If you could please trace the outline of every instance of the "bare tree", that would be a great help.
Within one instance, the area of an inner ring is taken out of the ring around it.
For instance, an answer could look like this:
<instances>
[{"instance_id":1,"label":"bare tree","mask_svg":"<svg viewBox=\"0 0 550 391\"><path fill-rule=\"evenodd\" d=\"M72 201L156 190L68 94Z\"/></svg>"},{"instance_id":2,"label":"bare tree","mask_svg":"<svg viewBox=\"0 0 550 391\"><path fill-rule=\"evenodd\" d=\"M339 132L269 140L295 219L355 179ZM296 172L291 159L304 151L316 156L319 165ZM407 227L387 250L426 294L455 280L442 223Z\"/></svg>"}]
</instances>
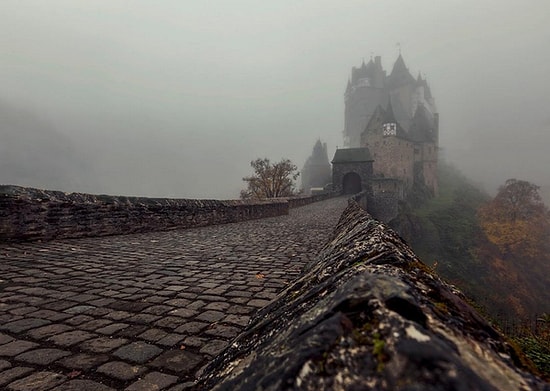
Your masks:
<instances>
[{"instance_id":1,"label":"bare tree","mask_svg":"<svg viewBox=\"0 0 550 391\"><path fill-rule=\"evenodd\" d=\"M268 198L287 197L295 194L294 187L294 181L299 175L297 166L292 163L289 159L282 159L280 162L272 164L269 159L265 158L261 159L259 158L250 162L250 166L254 169L254 175L248 177L244 177L243 181L247 182L247 189L241 190L241 199L251 198L262 199Z\"/></svg>"}]
</instances>

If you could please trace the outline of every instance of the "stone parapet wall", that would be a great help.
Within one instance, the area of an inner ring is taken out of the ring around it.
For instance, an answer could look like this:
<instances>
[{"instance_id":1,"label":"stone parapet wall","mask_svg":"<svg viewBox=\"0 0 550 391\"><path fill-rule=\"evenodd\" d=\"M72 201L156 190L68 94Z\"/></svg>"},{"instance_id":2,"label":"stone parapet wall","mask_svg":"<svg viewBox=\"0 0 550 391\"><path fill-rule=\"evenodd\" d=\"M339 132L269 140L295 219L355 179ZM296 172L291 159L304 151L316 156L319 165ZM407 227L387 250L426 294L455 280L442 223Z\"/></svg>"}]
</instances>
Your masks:
<instances>
[{"instance_id":1,"label":"stone parapet wall","mask_svg":"<svg viewBox=\"0 0 550 391\"><path fill-rule=\"evenodd\" d=\"M178 229L236 222L288 214L290 202L286 200L251 201L235 200L227 201L109 196L78 193L68 193L5 185L0 187L0 242L44 240L112 235Z\"/></svg>"},{"instance_id":2,"label":"stone parapet wall","mask_svg":"<svg viewBox=\"0 0 550 391\"><path fill-rule=\"evenodd\" d=\"M326 193L313 195L304 197L300 197L286 198L288 202L290 209L295 208L307 205L312 203L326 200L340 195L340 193L336 192L328 192Z\"/></svg>"},{"instance_id":3,"label":"stone parapet wall","mask_svg":"<svg viewBox=\"0 0 550 391\"><path fill-rule=\"evenodd\" d=\"M441 280L421 262L396 233L372 217L351 200L328 242L320 251L318 257L304 268L302 275L291 283L270 303L253 316L245 330L229 343L226 349L207 365L193 390L231 391L248 390L413 390L497 390L504 391L549 389L544 381L530 374L516 351L503 336L466 303L462 294Z\"/></svg>"}]
</instances>

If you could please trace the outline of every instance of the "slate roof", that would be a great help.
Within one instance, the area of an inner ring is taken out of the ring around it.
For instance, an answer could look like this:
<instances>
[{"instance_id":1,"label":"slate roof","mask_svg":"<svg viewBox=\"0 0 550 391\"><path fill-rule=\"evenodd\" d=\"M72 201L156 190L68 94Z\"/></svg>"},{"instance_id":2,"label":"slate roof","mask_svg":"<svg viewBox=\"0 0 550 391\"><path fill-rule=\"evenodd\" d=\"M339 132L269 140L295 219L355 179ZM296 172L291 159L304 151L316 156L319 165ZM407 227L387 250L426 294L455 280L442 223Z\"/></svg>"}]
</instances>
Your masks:
<instances>
[{"instance_id":1,"label":"slate roof","mask_svg":"<svg viewBox=\"0 0 550 391\"><path fill-rule=\"evenodd\" d=\"M334 156L332 163L341 163L362 162L366 162L375 160L372 157L368 148L349 148L345 149L337 149Z\"/></svg>"},{"instance_id":2,"label":"slate roof","mask_svg":"<svg viewBox=\"0 0 550 391\"><path fill-rule=\"evenodd\" d=\"M387 81L390 86L396 86L404 84L412 83L413 85L416 81L407 68L401 54L400 54L394 65L391 73Z\"/></svg>"},{"instance_id":3,"label":"slate roof","mask_svg":"<svg viewBox=\"0 0 550 391\"><path fill-rule=\"evenodd\" d=\"M412 124L411 129L409 133L413 141L420 142L431 142L435 141L433 136L434 128L434 123L425 107L421 104L419 104L415 113Z\"/></svg>"}]
</instances>

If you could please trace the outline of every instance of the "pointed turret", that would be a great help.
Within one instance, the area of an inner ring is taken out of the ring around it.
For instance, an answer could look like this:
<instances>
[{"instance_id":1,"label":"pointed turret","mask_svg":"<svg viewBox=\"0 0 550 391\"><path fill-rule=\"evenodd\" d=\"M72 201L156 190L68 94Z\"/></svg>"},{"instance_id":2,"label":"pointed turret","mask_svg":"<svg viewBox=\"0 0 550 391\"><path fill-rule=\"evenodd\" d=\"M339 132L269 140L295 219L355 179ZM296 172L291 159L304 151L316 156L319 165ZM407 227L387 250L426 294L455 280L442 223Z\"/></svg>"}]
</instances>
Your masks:
<instances>
[{"instance_id":1,"label":"pointed turret","mask_svg":"<svg viewBox=\"0 0 550 391\"><path fill-rule=\"evenodd\" d=\"M401 73L407 72L408 74L408 69L405 64L405 63L401 54L400 53L394 65L390 76L392 76L396 74Z\"/></svg>"},{"instance_id":2,"label":"pointed turret","mask_svg":"<svg viewBox=\"0 0 550 391\"><path fill-rule=\"evenodd\" d=\"M392 71L388 79L388 84L391 86L396 86L409 83L415 83L416 81L409 71L405 64L405 63L401 54L399 56L394 64Z\"/></svg>"},{"instance_id":3,"label":"pointed turret","mask_svg":"<svg viewBox=\"0 0 550 391\"><path fill-rule=\"evenodd\" d=\"M351 85L351 81L352 80L348 79L347 86L346 85L345 95L347 96L351 91L352 86Z\"/></svg>"},{"instance_id":4,"label":"pointed turret","mask_svg":"<svg viewBox=\"0 0 550 391\"><path fill-rule=\"evenodd\" d=\"M318 138L313 148L312 153L306 161L302 170L302 175L301 180L303 189L309 192L311 188L325 187L324 186L331 182L331 169L327 151L327 145Z\"/></svg>"},{"instance_id":5,"label":"pointed turret","mask_svg":"<svg viewBox=\"0 0 550 391\"><path fill-rule=\"evenodd\" d=\"M366 67L366 69L369 74L369 76L372 76L372 73L375 72L376 68L376 66L372 59L372 57L367 64Z\"/></svg>"}]
</instances>

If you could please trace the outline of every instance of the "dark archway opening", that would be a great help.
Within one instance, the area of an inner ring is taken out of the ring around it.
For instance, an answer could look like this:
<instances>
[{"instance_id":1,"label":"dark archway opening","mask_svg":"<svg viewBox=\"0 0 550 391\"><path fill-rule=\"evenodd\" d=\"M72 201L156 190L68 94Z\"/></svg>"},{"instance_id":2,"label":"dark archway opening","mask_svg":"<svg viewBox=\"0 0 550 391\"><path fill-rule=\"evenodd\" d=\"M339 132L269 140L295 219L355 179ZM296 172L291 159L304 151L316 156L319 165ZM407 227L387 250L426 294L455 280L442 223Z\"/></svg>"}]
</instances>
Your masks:
<instances>
[{"instance_id":1,"label":"dark archway opening","mask_svg":"<svg viewBox=\"0 0 550 391\"><path fill-rule=\"evenodd\" d=\"M343 183L342 187L344 195L345 194L355 194L361 192L362 188L361 183L361 179L359 175L354 172L350 172L343 176Z\"/></svg>"}]
</instances>

